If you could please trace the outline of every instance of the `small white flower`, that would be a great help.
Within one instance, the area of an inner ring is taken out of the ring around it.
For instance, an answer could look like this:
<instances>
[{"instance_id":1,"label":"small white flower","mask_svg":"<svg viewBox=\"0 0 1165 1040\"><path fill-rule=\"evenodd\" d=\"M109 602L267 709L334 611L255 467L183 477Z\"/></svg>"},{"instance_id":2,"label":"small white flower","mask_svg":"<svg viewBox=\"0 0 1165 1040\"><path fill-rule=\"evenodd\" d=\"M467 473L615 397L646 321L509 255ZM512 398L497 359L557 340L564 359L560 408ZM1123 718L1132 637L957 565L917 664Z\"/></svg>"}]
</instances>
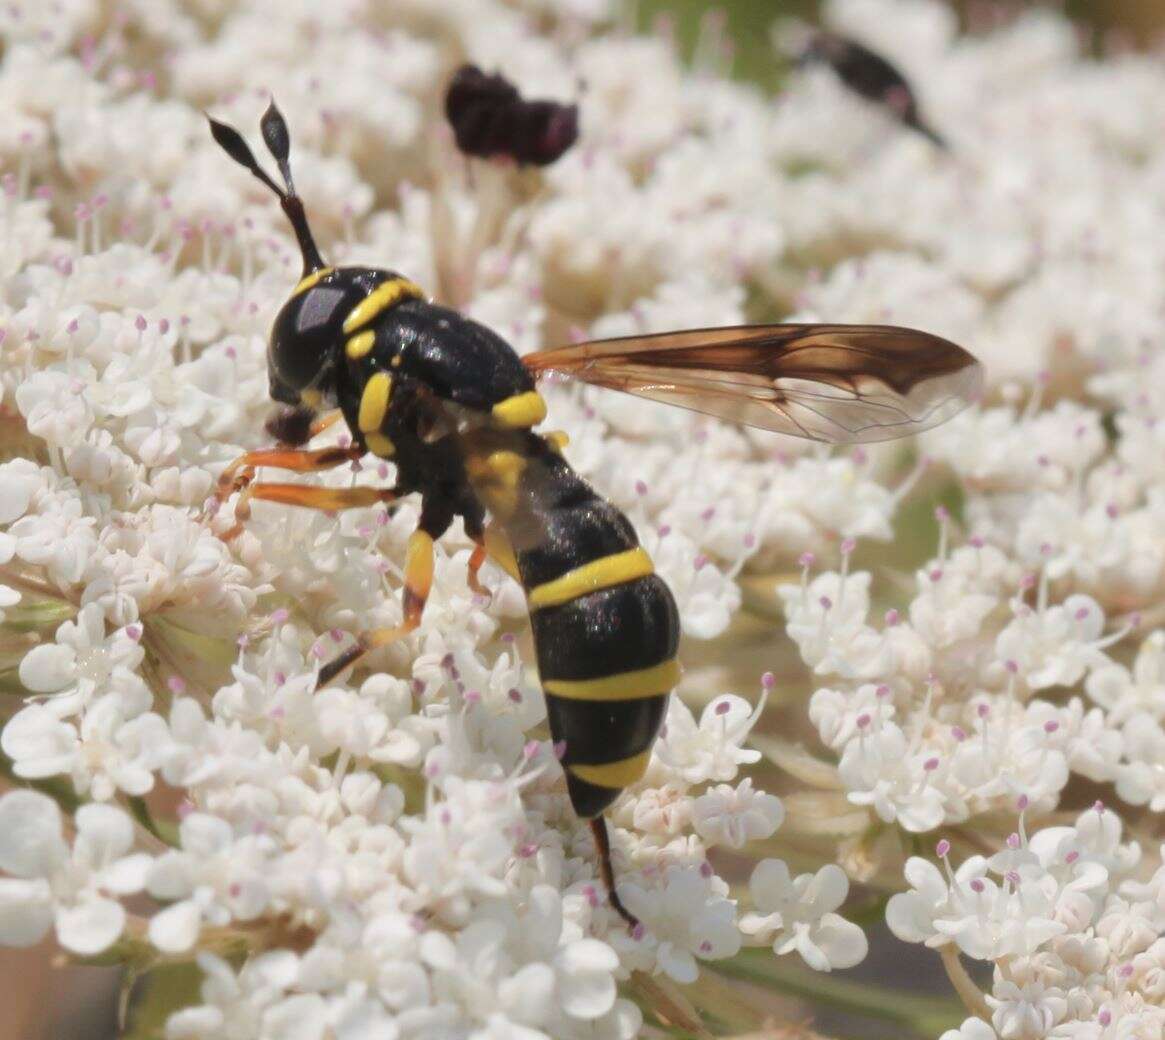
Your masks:
<instances>
[{"instance_id":1,"label":"small white flower","mask_svg":"<svg viewBox=\"0 0 1165 1040\"><path fill-rule=\"evenodd\" d=\"M784 810L779 798L753 789L751 779L745 777L735 789L725 783L710 789L696 799L692 808L692 818L695 829L709 845L720 844L739 849L749 842L770 837L779 827L784 817Z\"/></svg>"},{"instance_id":2,"label":"small white flower","mask_svg":"<svg viewBox=\"0 0 1165 1040\"><path fill-rule=\"evenodd\" d=\"M715 885L694 868L669 867L659 887L648 888L631 881L621 884L620 893L629 910L639 918L643 929L634 936L617 933L607 937L620 955L645 970L665 973L677 982L691 983L699 976L696 958L715 959L732 956L740 947L740 935L736 925L734 905L722 896Z\"/></svg>"},{"instance_id":3,"label":"small white flower","mask_svg":"<svg viewBox=\"0 0 1165 1040\"><path fill-rule=\"evenodd\" d=\"M137 672L146 654L140 644L141 626L129 626L106 638L104 613L96 604L90 604L81 608L75 620L64 622L57 630L55 642L35 647L22 658L19 671L21 682L33 693L51 694L44 704L53 714L62 719L80 712L99 697L110 693L120 698L124 715L128 718L147 710L152 702L150 692Z\"/></svg>"},{"instance_id":4,"label":"small white flower","mask_svg":"<svg viewBox=\"0 0 1165 1040\"><path fill-rule=\"evenodd\" d=\"M133 844L133 824L121 810L101 805L83 805L76 813L76 838L71 852L63 839L61 814L54 800L33 791L14 791L0 798L0 867L14 877L0 880L0 942L14 947L36 944L53 926L61 946L82 956L93 956L116 942L125 927L126 913L116 898L142 890L151 858L144 854L129 854Z\"/></svg>"},{"instance_id":5,"label":"small white flower","mask_svg":"<svg viewBox=\"0 0 1165 1040\"><path fill-rule=\"evenodd\" d=\"M270 897L267 872L269 841L260 837L235 838L227 822L205 813L191 813L181 823L179 829L181 849L166 852L152 864L147 881L148 890L154 897L173 902L150 919L149 937L156 947L166 953L181 953L193 948L203 924L225 926L233 920L248 921L257 917L267 905Z\"/></svg>"},{"instance_id":6,"label":"small white flower","mask_svg":"<svg viewBox=\"0 0 1165 1040\"><path fill-rule=\"evenodd\" d=\"M656 746L656 756L659 762L687 784L698 784L709 780L730 781L735 778L739 765L758 761L761 753L740 747L763 710L766 697L763 693L755 709L743 698L730 694L717 697L703 709L698 725L690 710L678 697L671 697L665 722Z\"/></svg>"},{"instance_id":7,"label":"small white flower","mask_svg":"<svg viewBox=\"0 0 1165 1040\"><path fill-rule=\"evenodd\" d=\"M144 795L154 787L154 772L161 764L167 738L166 723L151 711L127 718L122 699L115 694L107 694L90 706L77 725L60 721L55 712L45 705L30 704L12 717L0 735L0 746L13 761L15 774L32 779L67 774L79 794L90 794L96 801L109 801L119 790L134 796Z\"/></svg>"},{"instance_id":8,"label":"small white flower","mask_svg":"<svg viewBox=\"0 0 1165 1040\"><path fill-rule=\"evenodd\" d=\"M846 744L838 769L852 803L871 806L881 819L889 822L898 821L907 831L922 832L937 827L945 815L943 790L932 780L929 755L911 748L900 728L892 722L886 722L878 731L862 735Z\"/></svg>"},{"instance_id":9,"label":"small white flower","mask_svg":"<svg viewBox=\"0 0 1165 1040\"><path fill-rule=\"evenodd\" d=\"M811 968L821 971L852 967L866 957L868 943L862 930L836 913L848 894L849 882L841 868L833 864L826 865L815 874L804 874L792 879L783 860L765 859L756 866L750 880L750 891L755 911L742 916L740 929L758 943L772 945L775 954L782 955L796 950Z\"/></svg>"},{"instance_id":10,"label":"small white flower","mask_svg":"<svg viewBox=\"0 0 1165 1040\"><path fill-rule=\"evenodd\" d=\"M1109 662L1097 645L1104 623L1104 614L1099 604L1089 596L1072 595L1062 603L1042 611L1022 612L996 638L996 652L999 658L1016 662L1028 685L1035 689L1075 684L1089 670Z\"/></svg>"},{"instance_id":11,"label":"small white flower","mask_svg":"<svg viewBox=\"0 0 1165 1040\"><path fill-rule=\"evenodd\" d=\"M232 1035L257 1035L266 1012L281 1001L296 981L298 958L289 950L274 950L249 958L236 973L226 961L211 953L199 952L196 959L204 977L200 990L203 1003L182 1009L169 1016L166 1025L166 1040L211 1040Z\"/></svg>"},{"instance_id":12,"label":"small white flower","mask_svg":"<svg viewBox=\"0 0 1165 1040\"><path fill-rule=\"evenodd\" d=\"M947 1030L940 1036L939 1040L998 1040L998 1035L990 1025L979 1018L972 1017L965 1020L958 1029Z\"/></svg>"},{"instance_id":13,"label":"small white flower","mask_svg":"<svg viewBox=\"0 0 1165 1040\"><path fill-rule=\"evenodd\" d=\"M992 1008L992 1024L1002 1040L1037 1040L1047 1035L1066 1013L1067 1005L1063 992L1055 987L1045 987L1040 981L1021 986L1005 980L996 984L993 993L985 997Z\"/></svg>"},{"instance_id":14,"label":"small white flower","mask_svg":"<svg viewBox=\"0 0 1165 1040\"><path fill-rule=\"evenodd\" d=\"M1142 711L1159 721L1165 717L1165 631L1158 629L1149 634L1143 641L1134 663L1132 671L1117 663L1108 663L1094 669L1085 683L1085 688L1092 700L1106 710L1110 724L1118 725L1135 713Z\"/></svg>"}]
</instances>

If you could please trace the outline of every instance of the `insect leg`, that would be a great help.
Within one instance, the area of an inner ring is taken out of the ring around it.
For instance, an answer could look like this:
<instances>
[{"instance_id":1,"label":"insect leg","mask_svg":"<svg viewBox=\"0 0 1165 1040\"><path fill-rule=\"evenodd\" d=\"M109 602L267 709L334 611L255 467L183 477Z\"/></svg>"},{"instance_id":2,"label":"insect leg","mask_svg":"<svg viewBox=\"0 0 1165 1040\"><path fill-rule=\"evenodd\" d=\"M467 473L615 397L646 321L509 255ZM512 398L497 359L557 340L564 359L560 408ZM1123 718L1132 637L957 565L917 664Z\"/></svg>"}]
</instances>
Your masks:
<instances>
[{"instance_id":1,"label":"insect leg","mask_svg":"<svg viewBox=\"0 0 1165 1040\"><path fill-rule=\"evenodd\" d=\"M335 467L360 457L361 451L353 446L346 448L333 447L310 451L288 448L274 448L247 452L229 465L219 477L211 508L217 510L234 492L243 492L235 509L236 523L219 537L228 542L237 537L250 514L249 499L252 495L251 486L257 467L266 466L300 472L317 472Z\"/></svg>"},{"instance_id":2,"label":"insect leg","mask_svg":"<svg viewBox=\"0 0 1165 1040\"><path fill-rule=\"evenodd\" d=\"M616 892L611 857L609 837L604 815L600 814L588 821L593 835L599 860L600 877L607 891L610 905L628 924L633 929L639 925L638 919L627 910Z\"/></svg>"},{"instance_id":3,"label":"insect leg","mask_svg":"<svg viewBox=\"0 0 1165 1040\"><path fill-rule=\"evenodd\" d=\"M351 446L346 448L332 447L309 451L290 448L278 448L262 449L246 453L227 466L219 477L215 497L220 503L251 481L255 468L265 466L297 472L316 472L336 467L346 462L358 460L363 453L358 447Z\"/></svg>"},{"instance_id":4,"label":"insect leg","mask_svg":"<svg viewBox=\"0 0 1165 1040\"><path fill-rule=\"evenodd\" d=\"M484 532L484 518L480 507L473 503L463 514L466 533L474 543L475 547L468 562L467 584L473 593L492 599L492 594L480 581L478 574L488 556Z\"/></svg>"},{"instance_id":5,"label":"insect leg","mask_svg":"<svg viewBox=\"0 0 1165 1040\"><path fill-rule=\"evenodd\" d=\"M251 514L251 499L260 499L329 512L393 502L400 498L403 492L396 488L355 487L349 488L332 488L286 483L262 482L245 484L235 509L236 523L219 537L228 542L239 535Z\"/></svg>"},{"instance_id":6,"label":"insect leg","mask_svg":"<svg viewBox=\"0 0 1165 1040\"><path fill-rule=\"evenodd\" d=\"M341 409L337 408L314 420L309 427L309 439L313 438L326 430L332 426L343 417L343 413Z\"/></svg>"},{"instance_id":7,"label":"insect leg","mask_svg":"<svg viewBox=\"0 0 1165 1040\"><path fill-rule=\"evenodd\" d=\"M422 523L410 537L407 549L403 598L403 619L400 625L388 628L373 629L359 634L354 645L320 669L316 689L321 689L339 674L372 650L388 645L413 631L419 626L431 587L434 567L433 537L426 528L424 515Z\"/></svg>"}]
</instances>

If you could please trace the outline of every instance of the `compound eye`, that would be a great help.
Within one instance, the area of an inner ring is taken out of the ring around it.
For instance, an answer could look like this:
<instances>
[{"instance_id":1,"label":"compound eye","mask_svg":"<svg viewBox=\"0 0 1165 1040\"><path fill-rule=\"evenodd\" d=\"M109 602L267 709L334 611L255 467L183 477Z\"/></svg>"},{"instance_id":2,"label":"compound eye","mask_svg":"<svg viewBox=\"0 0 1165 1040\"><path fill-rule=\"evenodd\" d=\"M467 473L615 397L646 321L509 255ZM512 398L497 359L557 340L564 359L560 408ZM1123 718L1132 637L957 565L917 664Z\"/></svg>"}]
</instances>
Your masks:
<instances>
[{"instance_id":1,"label":"compound eye","mask_svg":"<svg viewBox=\"0 0 1165 1040\"><path fill-rule=\"evenodd\" d=\"M341 288L317 285L300 294L291 297L275 321L269 347L269 362L273 387L278 382L298 391L317 384L326 369L330 367L339 337L346 294Z\"/></svg>"}]
</instances>

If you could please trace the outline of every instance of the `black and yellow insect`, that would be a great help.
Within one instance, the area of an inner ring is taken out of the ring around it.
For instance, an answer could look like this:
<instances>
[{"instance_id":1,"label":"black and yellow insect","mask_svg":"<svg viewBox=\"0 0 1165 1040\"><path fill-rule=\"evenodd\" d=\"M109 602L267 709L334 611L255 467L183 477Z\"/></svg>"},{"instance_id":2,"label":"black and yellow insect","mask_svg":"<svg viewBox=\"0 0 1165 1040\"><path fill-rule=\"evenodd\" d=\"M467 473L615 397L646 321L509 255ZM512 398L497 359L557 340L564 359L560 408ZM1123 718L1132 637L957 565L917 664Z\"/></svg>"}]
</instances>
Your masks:
<instances>
[{"instance_id":1,"label":"black and yellow insect","mask_svg":"<svg viewBox=\"0 0 1165 1040\"><path fill-rule=\"evenodd\" d=\"M741 422L824 441L871 441L913 433L947 419L978 393L981 375L975 358L953 344L923 332L880 326L776 325L697 330L580 344L520 358L497 334L454 311L427 301L418 286L390 270L327 266L318 252L290 176L287 126L273 104L260 125L286 186L281 188L262 170L236 130L211 120L215 140L277 195L295 231L303 257L303 275L275 320L268 352L271 396L288 407L267 425L280 446L244 454L224 471L217 490L220 502L239 491L235 514L241 524L254 498L331 511L421 495L421 519L408 544L402 624L360 633L354 647L320 670L321 686L369 652L417 628L433 574L433 543L459 515L475 544L467 578L473 588L487 555L519 581L526 592L552 738L559 748L572 807L593 827L602 876L615 910L634 922L615 894L604 811L624 789L642 777L680 669L676 656L680 630L676 606L626 517L592 490L563 459L561 437L533 432L547 413L535 377L552 371ZM395 462L398 477L393 488L323 488L254 481L259 466L309 472L339 466L368 452ZM310 438L342 416L352 433L352 447L301 450Z\"/></svg>"}]
</instances>

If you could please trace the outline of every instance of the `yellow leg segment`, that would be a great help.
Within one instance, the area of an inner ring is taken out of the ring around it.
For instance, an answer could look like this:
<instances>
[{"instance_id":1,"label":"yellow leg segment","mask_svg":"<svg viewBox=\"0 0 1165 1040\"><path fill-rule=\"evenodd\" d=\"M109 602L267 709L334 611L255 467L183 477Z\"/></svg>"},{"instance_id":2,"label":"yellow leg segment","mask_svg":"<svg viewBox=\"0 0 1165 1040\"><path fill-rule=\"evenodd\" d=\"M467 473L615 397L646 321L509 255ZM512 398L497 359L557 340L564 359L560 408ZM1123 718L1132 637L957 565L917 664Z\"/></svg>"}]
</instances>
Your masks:
<instances>
[{"instance_id":1,"label":"yellow leg segment","mask_svg":"<svg viewBox=\"0 0 1165 1040\"><path fill-rule=\"evenodd\" d=\"M343 671L357 662L370 651L390 644L412 632L419 626L431 588L434 568L433 539L424 530L417 530L410 537L406 557L402 623L394 627L369 630L357 636L356 644L320 669L316 690L321 689Z\"/></svg>"}]
</instances>

